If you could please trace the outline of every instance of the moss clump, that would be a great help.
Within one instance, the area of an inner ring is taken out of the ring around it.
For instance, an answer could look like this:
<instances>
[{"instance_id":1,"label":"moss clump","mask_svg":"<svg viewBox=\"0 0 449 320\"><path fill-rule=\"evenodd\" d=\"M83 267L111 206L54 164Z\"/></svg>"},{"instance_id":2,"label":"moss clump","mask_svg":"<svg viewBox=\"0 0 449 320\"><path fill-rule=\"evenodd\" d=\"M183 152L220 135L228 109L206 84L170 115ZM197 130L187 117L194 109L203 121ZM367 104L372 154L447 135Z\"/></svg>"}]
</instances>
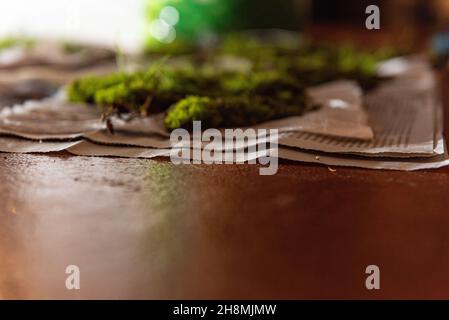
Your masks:
<instances>
[{"instance_id":1,"label":"moss clump","mask_svg":"<svg viewBox=\"0 0 449 320\"><path fill-rule=\"evenodd\" d=\"M193 121L200 120L203 128L237 127L242 126L249 126L261 122L279 118L302 114L304 111L304 105L281 105L272 100L258 96L254 97L231 97L217 98L194 96L190 96L181 100L170 108L167 113L164 123L167 129L172 130L179 128L191 129Z\"/></svg>"},{"instance_id":2,"label":"moss clump","mask_svg":"<svg viewBox=\"0 0 449 320\"><path fill-rule=\"evenodd\" d=\"M61 44L62 51L66 54L76 54L82 52L86 49L86 47L80 44L68 41L63 41Z\"/></svg>"},{"instance_id":3,"label":"moss clump","mask_svg":"<svg viewBox=\"0 0 449 320\"><path fill-rule=\"evenodd\" d=\"M8 37L0 39L0 51L14 47L22 47L26 49L31 49L35 44L35 40L31 38L25 37Z\"/></svg>"},{"instance_id":4,"label":"moss clump","mask_svg":"<svg viewBox=\"0 0 449 320\"><path fill-rule=\"evenodd\" d=\"M88 77L74 81L67 87L67 94L70 101L73 102L95 103L95 96L98 91L106 89L123 82L127 81L128 75L119 73L121 74L114 74L106 76L94 76Z\"/></svg>"},{"instance_id":5,"label":"moss clump","mask_svg":"<svg viewBox=\"0 0 449 320\"><path fill-rule=\"evenodd\" d=\"M184 57L185 64L176 67L169 62L157 64L146 71L130 73L119 73L106 76L84 78L73 82L67 88L69 101L90 103L105 107L109 114L136 113L142 114L166 112L165 126L171 130L181 127L189 128L193 120L201 120L204 127L245 126L268 120L294 115L301 115L307 107L305 87L341 78L356 80L365 88L373 87L379 80L376 75L376 68L379 61L392 56L394 52L389 50L361 51L349 46L311 46L267 45L257 40L244 41L240 38L235 38L231 41L226 41L220 46L209 51L201 51ZM223 68L214 64L220 58L230 54L248 63L249 67L241 69Z\"/></svg>"},{"instance_id":6,"label":"moss clump","mask_svg":"<svg viewBox=\"0 0 449 320\"><path fill-rule=\"evenodd\" d=\"M186 70L174 70L166 68L155 71L151 69L146 72L124 73L119 73L106 76L90 77L77 80L68 85L67 90L68 99L72 102L82 102L105 106L113 107L119 112L134 112L140 110L144 107L153 112L160 112L165 110L171 104L190 94L206 93L209 90L217 90L214 80L200 75L195 77L193 72Z\"/></svg>"},{"instance_id":7,"label":"moss clump","mask_svg":"<svg viewBox=\"0 0 449 320\"><path fill-rule=\"evenodd\" d=\"M285 104L304 105L305 90L305 86L298 80L283 72L272 70L270 71L260 71L247 74L235 74L223 76L221 82L221 91L227 95L232 96L252 96L271 97L269 98L276 101L281 105Z\"/></svg>"},{"instance_id":8,"label":"moss clump","mask_svg":"<svg viewBox=\"0 0 449 320\"><path fill-rule=\"evenodd\" d=\"M319 84L341 78L349 79L358 81L364 88L369 89L375 85L381 80L377 77L376 72L378 63L395 55L395 51L387 48L378 50L368 51L359 50L352 46L342 45L344 46L315 46L311 47L304 53L294 57L289 65L283 64L289 72L296 76L301 76L310 84Z\"/></svg>"},{"instance_id":9,"label":"moss clump","mask_svg":"<svg viewBox=\"0 0 449 320\"><path fill-rule=\"evenodd\" d=\"M90 77L75 81L67 87L68 98L72 102L85 102L114 109L117 113L156 113L167 110L170 106L175 105L168 111L166 124L168 129L175 129L178 122L180 127L186 127L185 119L203 120L205 126L225 126L251 124L278 117L301 113L305 106L305 95L302 85L287 75L274 71L264 71L247 74L235 73L205 74L201 72L196 73L191 71L164 69L157 72L139 72L130 74L122 73L101 77ZM226 115L227 111L233 114ZM187 117L182 117L185 112ZM295 106L289 109L289 105Z\"/></svg>"},{"instance_id":10,"label":"moss clump","mask_svg":"<svg viewBox=\"0 0 449 320\"><path fill-rule=\"evenodd\" d=\"M383 60L397 55L398 51L387 47L374 50L362 50L350 45L325 45L299 44L299 42L274 44L266 43L254 38L247 39L241 35L237 35L226 38L222 45L216 50L222 54L237 55L241 57L245 57L251 61L256 69L267 70L278 70L293 76L306 85L314 85L341 78L352 79L360 82L362 86L369 88L379 80L376 75L377 64Z\"/></svg>"}]
</instances>

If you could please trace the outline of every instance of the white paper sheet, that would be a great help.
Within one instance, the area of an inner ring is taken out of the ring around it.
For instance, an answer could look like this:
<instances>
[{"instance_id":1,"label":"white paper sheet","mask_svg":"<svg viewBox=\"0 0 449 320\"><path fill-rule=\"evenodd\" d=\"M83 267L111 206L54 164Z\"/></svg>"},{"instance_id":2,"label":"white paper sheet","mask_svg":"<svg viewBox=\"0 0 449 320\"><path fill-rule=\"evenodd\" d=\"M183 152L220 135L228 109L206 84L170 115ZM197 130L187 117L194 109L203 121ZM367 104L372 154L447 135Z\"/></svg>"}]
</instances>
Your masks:
<instances>
[{"instance_id":1,"label":"white paper sheet","mask_svg":"<svg viewBox=\"0 0 449 320\"><path fill-rule=\"evenodd\" d=\"M441 105L436 88L436 82L430 67L412 76L408 74L386 83L376 90L368 94L365 99L365 107L367 111L370 124L374 132L374 140L364 141L347 138L347 139L301 132L291 132L283 134L280 139L280 145L305 149L335 153L349 153L370 156L394 156L401 157L424 156L432 156L442 151L435 148L442 133L442 124L437 128L437 121L441 122L442 116Z\"/></svg>"},{"instance_id":2,"label":"white paper sheet","mask_svg":"<svg viewBox=\"0 0 449 320\"><path fill-rule=\"evenodd\" d=\"M4 108L0 112L0 133L4 133L35 140L58 139L71 139L82 136L87 133L100 130L105 128L105 124L100 121L101 115L99 111L93 108L82 105L76 105L61 103L61 98L54 97L40 101L30 101L20 105Z\"/></svg>"},{"instance_id":3,"label":"white paper sheet","mask_svg":"<svg viewBox=\"0 0 449 320\"><path fill-rule=\"evenodd\" d=\"M371 169L379 169L394 170L411 171L425 169L435 169L449 165L449 157L446 151L444 154L432 157L416 158L401 158L397 159L391 158L364 158L347 156L335 154L325 154L318 152L299 150L301 149L294 149L280 148L279 153L279 158L290 160L304 162L317 163L329 166L336 166L355 167Z\"/></svg>"},{"instance_id":4,"label":"white paper sheet","mask_svg":"<svg viewBox=\"0 0 449 320\"><path fill-rule=\"evenodd\" d=\"M0 135L0 152L19 153L41 153L56 152L63 151L82 142L83 141L61 141L57 142L53 141L36 141L28 140L21 138Z\"/></svg>"}]
</instances>

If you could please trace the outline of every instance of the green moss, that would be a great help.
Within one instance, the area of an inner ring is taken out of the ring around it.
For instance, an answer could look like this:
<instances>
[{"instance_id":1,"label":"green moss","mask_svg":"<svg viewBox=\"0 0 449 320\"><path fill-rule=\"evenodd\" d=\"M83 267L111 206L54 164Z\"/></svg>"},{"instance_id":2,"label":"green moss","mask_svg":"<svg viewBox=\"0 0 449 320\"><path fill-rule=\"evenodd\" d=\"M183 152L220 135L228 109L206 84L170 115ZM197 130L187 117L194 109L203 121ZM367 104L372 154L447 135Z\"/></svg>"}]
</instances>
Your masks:
<instances>
[{"instance_id":1,"label":"green moss","mask_svg":"<svg viewBox=\"0 0 449 320\"><path fill-rule=\"evenodd\" d=\"M232 74L224 75L221 80L221 87L223 91L232 94L271 94L282 89L294 91L301 93L303 88L299 81L293 78L286 73L275 70L268 70L264 71L257 71L246 74Z\"/></svg>"},{"instance_id":2,"label":"green moss","mask_svg":"<svg viewBox=\"0 0 449 320\"><path fill-rule=\"evenodd\" d=\"M63 52L67 54L75 54L83 51L85 48L83 45L68 41L63 41L61 45Z\"/></svg>"},{"instance_id":3,"label":"green moss","mask_svg":"<svg viewBox=\"0 0 449 320\"><path fill-rule=\"evenodd\" d=\"M165 127L169 130L173 130L179 128L191 129L193 121L200 120L203 128L237 127L242 126L248 126L265 121L290 116L303 114L305 108L305 104L297 105L282 105L271 99L258 96L252 97L231 97L217 98L194 96L190 96L181 100L170 108L164 121Z\"/></svg>"},{"instance_id":4,"label":"green moss","mask_svg":"<svg viewBox=\"0 0 449 320\"><path fill-rule=\"evenodd\" d=\"M276 71L262 71L249 74L231 73L216 75L197 73L187 70L177 70L165 69L155 73L145 73L141 72L129 74L121 73L103 77L90 77L75 81L67 87L67 94L70 102L85 102L103 106L111 106L120 111L134 112L140 110L148 101L149 97L163 104L165 108L189 95L208 96L212 98L229 97L234 97L268 96L273 100L278 100L278 104L295 103L299 105L303 103L304 93L302 86L294 79ZM237 100L227 99L225 106ZM156 110L164 110L163 106L156 106Z\"/></svg>"},{"instance_id":5,"label":"green moss","mask_svg":"<svg viewBox=\"0 0 449 320\"><path fill-rule=\"evenodd\" d=\"M8 37L0 39L0 51L3 50L13 47L24 47L25 49L29 49L33 47L35 43L35 40L31 38L27 37Z\"/></svg>"},{"instance_id":6,"label":"green moss","mask_svg":"<svg viewBox=\"0 0 449 320\"><path fill-rule=\"evenodd\" d=\"M246 126L264 121L303 113L307 106L305 92L306 87L341 78L357 80L365 89L374 86L379 80L376 75L376 69L378 62L393 55L393 51L386 49L368 52L359 50L351 46L295 46L264 44L256 40L245 41L241 38L235 38L208 52L198 52L184 57L188 62L181 67L175 67L164 60L145 71L130 73L119 73L106 76L84 78L73 82L67 88L68 99L73 102L84 102L102 106L114 113L149 113L166 112L165 126L171 130L181 127L188 128L193 120L201 120L204 127ZM228 71L229 69L217 67L214 63L221 54L232 55L249 62L250 69Z\"/></svg>"},{"instance_id":7,"label":"green moss","mask_svg":"<svg viewBox=\"0 0 449 320\"><path fill-rule=\"evenodd\" d=\"M123 73L118 73L105 76L93 76L84 78L74 81L68 85L66 90L69 101L74 102L96 103L95 97L98 92L104 90L108 89L116 85L129 81L130 75Z\"/></svg>"},{"instance_id":8,"label":"green moss","mask_svg":"<svg viewBox=\"0 0 449 320\"><path fill-rule=\"evenodd\" d=\"M163 68L156 71L151 69L146 72L124 73L113 74L108 76L92 77L77 80L68 85L66 90L69 101L74 102L84 102L104 106L114 107L118 112L130 112L141 111L142 107L150 108L149 101L153 102L151 108L153 112L159 111L163 111L171 104L190 94L206 93L209 89L216 91L217 89L214 80L200 75L197 76L192 72L188 70L174 70L167 68Z\"/></svg>"}]
</instances>

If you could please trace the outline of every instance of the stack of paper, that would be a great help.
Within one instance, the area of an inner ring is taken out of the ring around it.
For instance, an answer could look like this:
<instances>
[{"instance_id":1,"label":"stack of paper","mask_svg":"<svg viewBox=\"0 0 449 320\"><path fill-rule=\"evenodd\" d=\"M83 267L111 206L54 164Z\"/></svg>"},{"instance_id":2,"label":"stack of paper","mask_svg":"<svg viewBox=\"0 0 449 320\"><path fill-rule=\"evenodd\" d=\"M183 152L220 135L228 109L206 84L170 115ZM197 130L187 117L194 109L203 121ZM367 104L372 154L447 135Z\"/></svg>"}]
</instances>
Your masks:
<instances>
[{"instance_id":1,"label":"stack of paper","mask_svg":"<svg viewBox=\"0 0 449 320\"><path fill-rule=\"evenodd\" d=\"M260 124L253 128L274 128L279 130L279 147L278 154L280 158L297 161L321 163L327 165L348 166L381 169L411 170L442 167L449 164L449 160L443 137L442 108L434 76L429 66L421 61L417 63L405 60L406 66L395 77L364 96L356 83L343 80L308 89L313 101L321 105L320 109L300 117L293 117ZM161 115L126 122L118 120L114 121L115 134L109 133L95 108L66 104L63 94L49 99L3 109L0 114L0 152L46 152L66 150L76 155L91 156L109 156L150 158L160 156L169 156L173 145L170 141L168 132L163 128ZM384 65L383 73L389 71Z\"/></svg>"},{"instance_id":2,"label":"stack of paper","mask_svg":"<svg viewBox=\"0 0 449 320\"><path fill-rule=\"evenodd\" d=\"M374 139L364 141L355 139L314 135L301 132L291 132L284 135L281 139L280 144L286 147L280 150L280 157L293 160L323 163L329 165L351 166L375 168L409 170L441 167L449 164L443 134L443 115L441 101L437 92L435 79L430 68L424 68L418 71L408 72L386 83L365 97L365 107L367 111L370 125L374 133Z\"/></svg>"}]
</instances>

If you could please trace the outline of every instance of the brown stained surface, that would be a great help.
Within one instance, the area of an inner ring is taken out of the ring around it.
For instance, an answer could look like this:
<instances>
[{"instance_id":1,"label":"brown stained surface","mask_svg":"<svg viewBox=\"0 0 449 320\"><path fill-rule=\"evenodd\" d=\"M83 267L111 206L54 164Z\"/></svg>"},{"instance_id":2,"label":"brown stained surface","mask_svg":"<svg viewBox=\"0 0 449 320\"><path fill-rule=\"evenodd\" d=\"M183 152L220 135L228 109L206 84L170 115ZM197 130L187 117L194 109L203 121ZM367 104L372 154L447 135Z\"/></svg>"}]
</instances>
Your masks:
<instances>
[{"instance_id":1,"label":"brown stained surface","mask_svg":"<svg viewBox=\"0 0 449 320\"><path fill-rule=\"evenodd\" d=\"M397 172L339 168L334 173L324 166L282 161L277 176L258 176L258 166L242 165L215 165L175 166L165 160L149 160L77 157L66 154L38 155L0 154L0 298L146 298L219 299L382 298L449 298L449 168L415 172ZM81 268L81 291L65 290L65 267L73 263ZM365 287L365 267L371 264L379 265L381 272L381 291L368 291Z\"/></svg>"}]
</instances>

